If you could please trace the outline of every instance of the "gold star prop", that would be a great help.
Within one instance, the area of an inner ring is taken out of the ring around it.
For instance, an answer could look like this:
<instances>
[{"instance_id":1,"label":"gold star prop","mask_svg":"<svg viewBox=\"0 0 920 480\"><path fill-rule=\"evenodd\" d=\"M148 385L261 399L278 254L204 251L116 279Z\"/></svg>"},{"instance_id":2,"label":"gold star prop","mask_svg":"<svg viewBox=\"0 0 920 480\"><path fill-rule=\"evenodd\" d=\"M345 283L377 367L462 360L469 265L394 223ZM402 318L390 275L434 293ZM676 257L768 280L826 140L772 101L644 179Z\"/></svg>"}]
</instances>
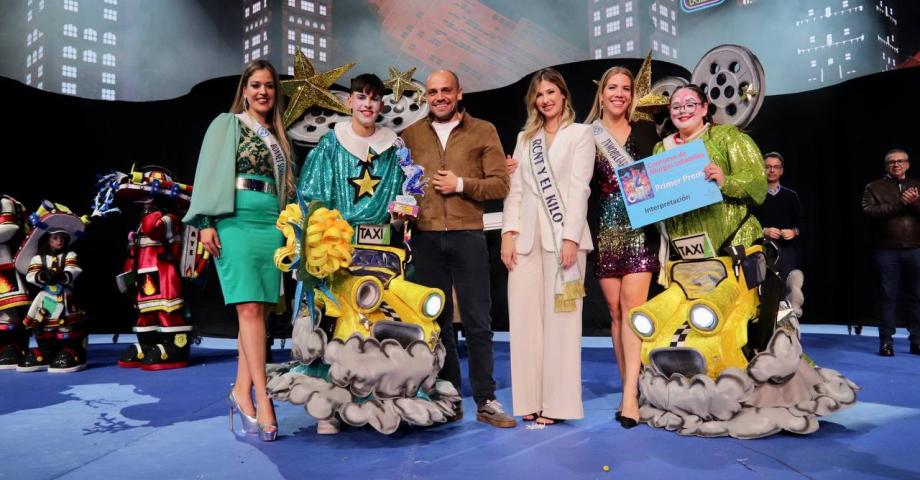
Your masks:
<instances>
[{"instance_id":1,"label":"gold star prop","mask_svg":"<svg viewBox=\"0 0 920 480\"><path fill-rule=\"evenodd\" d=\"M353 67L356 63L350 63L323 73L316 73L313 65L298 47L294 59L294 79L281 81L281 86L284 93L291 98L283 117L284 127L288 128L308 109L315 106L349 115L351 114L350 108L344 104L332 93L328 89L340 76Z\"/></svg>"},{"instance_id":2,"label":"gold star prop","mask_svg":"<svg viewBox=\"0 0 920 480\"><path fill-rule=\"evenodd\" d=\"M415 66L403 72L392 66L389 66L389 78L383 82L385 86L393 91L395 101L398 102L406 91L413 91L417 93L416 102L423 97L424 91L412 81L412 76L416 70Z\"/></svg>"},{"instance_id":3,"label":"gold star prop","mask_svg":"<svg viewBox=\"0 0 920 480\"><path fill-rule=\"evenodd\" d=\"M668 98L658 94L652 93L652 50L650 50L645 59L637 75L632 97L636 99L633 103L633 120L653 120L653 113L657 110L668 105Z\"/></svg>"},{"instance_id":4,"label":"gold star prop","mask_svg":"<svg viewBox=\"0 0 920 480\"><path fill-rule=\"evenodd\" d=\"M751 102L755 96L759 95L759 93L752 85L748 84L744 88L741 94L742 99L748 102Z\"/></svg>"},{"instance_id":5,"label":"gold star prop","mask_svg":"<svg viewBox=\"0 0 920 480\"><path fill-rule=\"evenodd\" d=\"M349 181L355 189L355 203L365 196L373 196L375 187L381 181L380 177L375 177L371 174L369 169L366 167L362 169L361 177L351 178Z\"/></svg>"}]
</instances>

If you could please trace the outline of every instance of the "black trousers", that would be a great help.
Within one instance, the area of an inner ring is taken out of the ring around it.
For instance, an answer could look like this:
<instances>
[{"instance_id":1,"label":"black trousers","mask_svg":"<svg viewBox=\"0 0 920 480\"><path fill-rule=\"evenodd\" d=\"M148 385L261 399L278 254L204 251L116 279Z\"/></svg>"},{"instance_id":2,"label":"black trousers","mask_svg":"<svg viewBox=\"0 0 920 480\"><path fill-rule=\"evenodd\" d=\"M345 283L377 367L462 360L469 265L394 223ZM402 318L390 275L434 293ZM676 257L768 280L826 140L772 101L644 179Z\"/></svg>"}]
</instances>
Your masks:
<instances>
[{"instance_id":1,"label":"black trousers","mask_svg":"<svg viewBox=\"0 0 920 480\"><path fill-rule=\"evenodd\" d=\"M880 309L879 336L881 344L891 344L896 330L896 307L903 284L908 285L906 302L909 308L907 325L910 336L909 340L912 345L920 345L920 248L907 248L905 249L879 249L875 251L874 257L880 276Z\"/></svg>"},{"instance_id":2,"label":"black trousers","mask_svg":"<svg viewBox=\"0 0 920 480\"><path fill-rule=\"evenodd\" d=\"M461 370L452 326L453 312L452 288L456 290L469 357L469 377L474 399L478 405L495 398L495 382L493 376L493 349L490 311L491 307L489 259L484 232L480 230L433 232L417 231L413 233L412 246L414 261L413 281L422 285L442 289L446 298L445 307L438 320L441 331L440 337L446 349L446 359L439 377L452 383L459 391L461 386Z\"/></svg>"}]
</instances>

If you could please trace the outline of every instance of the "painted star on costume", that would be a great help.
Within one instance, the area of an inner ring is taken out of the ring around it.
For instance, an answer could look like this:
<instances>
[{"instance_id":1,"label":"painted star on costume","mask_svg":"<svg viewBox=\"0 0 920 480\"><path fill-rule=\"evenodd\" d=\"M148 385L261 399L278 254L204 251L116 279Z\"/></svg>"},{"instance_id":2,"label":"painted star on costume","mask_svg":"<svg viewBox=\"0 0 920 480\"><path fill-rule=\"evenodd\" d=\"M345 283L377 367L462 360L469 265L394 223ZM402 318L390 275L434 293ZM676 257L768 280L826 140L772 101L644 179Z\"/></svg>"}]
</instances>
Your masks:
<instances>
[{"instance_id":1,"label":"painted star on costume","mask_svg":"<svg viewBox=\"0 0 920 480\"><path fill-rule=\"evenodd\" d=\"M405 91L412 91L417 92L416 103L424 96L424 91L412 81L412 76L416 70L415 66L403 72L399 71L396 67L389 66L389 78L383 82L385 86L393 91L395 101L398 102L401 98Z\"/></svg>"},{"instance_id":2,"label":"painted star on costume","mask_svg":"<svg viewBox=\"0 0 920 480\"><path fill-rule=\"evenodd\" d=\"M371 174L369 168L366 167L362 169L361 177L358 177L349 179L349 181L355 189L355 203L365 196L373 196L375 187L381 181L381 177L376 177Z\"/></svg>"},{"instance_id":3,"label":"painted star on costume","mask_svg":"<svg viewBox=\"0 0 920 480\"><path fill-rule=\"evenodd\" d=\"M373 161L376 157L376 155L369 149L365 159L358 160L360 164L368 165L371 165Z\"/></svg>"},{"instance_id":4,"label":"painted star on costume","mask_svg":"<svg viewBox=\"0 0 920 480\"><path fill-rule=\"evenodd\" d=\"M294 59L294 79L281 81L282 91L291 98L283 116L284 127L287 128L303 115L306 110L314 106L336 111L347 115L351 114L350 108L344 104L332 93L328 89L340 76L353 67L356 63L350 63L323 73L316 73L313 65L300 49L297 49Z\"/></svg>"}]
</instances>

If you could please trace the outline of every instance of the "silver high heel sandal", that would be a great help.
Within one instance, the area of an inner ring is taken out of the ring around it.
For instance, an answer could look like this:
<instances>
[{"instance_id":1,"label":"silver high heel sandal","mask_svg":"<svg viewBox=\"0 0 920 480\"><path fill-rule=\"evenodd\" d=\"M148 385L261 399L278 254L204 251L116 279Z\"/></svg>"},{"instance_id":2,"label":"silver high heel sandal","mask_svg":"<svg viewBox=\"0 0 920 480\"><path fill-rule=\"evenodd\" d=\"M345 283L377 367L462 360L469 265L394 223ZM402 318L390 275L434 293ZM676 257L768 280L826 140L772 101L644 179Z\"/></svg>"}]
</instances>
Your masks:
<instances>
[{"instance_id":1,"label":"silver high heel sandal","mask_svg":"<svg viewBox=\"0 0 920 480\"><path fill-rule=\"evenodd\" d=\"M258 424L257 426L259 435L262 442L271 442L277 439L278 432L277 423L275 423L268 425L264 425ZM270 428L274 428L274 430L268 431L266 430Z\"/></svg>"},{"instance_id":2,"label":"silver high heel sandal","mask_svg":"<svg viewBox=\"0 0 920 480\"><path fill-rule=\"evenodd\" d=\"M256 424L261 442L271 442L277 440L278 430L277 419L273 423L265 425L258 423ZM274 407L273 402L271 405L274 414ZM273 428L273 430L269 431L267 430Z\"/></svg>"},{"instance_id":3,"label":"silver high heel sandal","mask_svg":"<svg viewBox=\"0 0 920 480\"><path fill-rule=\"evenodd\" d=\"M233 394L232 388L227 398L229 409L230 429L235 433L234 424L234 414L239 412L240 422L244 433L249 434L258 434L262 431L255 416L249 416L243 413Z\"/></svg>"}]
</instances>

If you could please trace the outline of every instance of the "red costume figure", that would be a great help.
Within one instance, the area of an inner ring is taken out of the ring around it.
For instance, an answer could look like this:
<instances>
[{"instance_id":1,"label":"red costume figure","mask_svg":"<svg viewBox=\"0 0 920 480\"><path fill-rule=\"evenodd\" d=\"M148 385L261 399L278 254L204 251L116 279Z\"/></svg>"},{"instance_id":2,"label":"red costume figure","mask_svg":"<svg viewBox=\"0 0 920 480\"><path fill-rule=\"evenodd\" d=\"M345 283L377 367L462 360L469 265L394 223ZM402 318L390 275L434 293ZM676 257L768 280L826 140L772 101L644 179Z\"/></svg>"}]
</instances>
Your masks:
<instances>
[{"instance_id":1,"label":"red costume figure","mask_svg":"<svg viewBox=\"0 0 920 480\"><path fill-rule=\"evenodd\" d=\"M121 178L114 197L120 201L134 201L142 206L143 212L139 228L129 235L129 255L125 263L125 271L118 279L119 287L124 291L133 284L136 290L136 305L139 315L134 328L138 341L123 351L118 362L119 366L127 368L141 367L145 370L160 370L186 367L188 363L192 328L185 320L179 264L183 249L183 225L179 217L169 210L187 208L191 187L174 182L168 171L158 167L150 167Z\"/></svg>"},{"instance_id":2,"label":"red costume figure","mask_svg":"<svg viewBox=\"0 0 920 480\"><path fill-rule=\"evenodd\" d=\"M12 255L17 250L28 231L27 215L23 206L11 197L0 194L0 370L15 369L28 349L28 333L22 325L22 308L31 304L21 276L16 270Z\"/></svg>"},{"instance_id":3,"label":"red costume figure","mask_svg":"<svg viewBox=\"0 0 920 480\"><path fill-rule=\"evenodd\" d=\"M86 368L86 343L85 314L75 301L72 289L75 281L82 271L79 265L77 255L70 247L84 233L84 222L63 205L43 201L41 206L30 218L35 228L26 239L16 257L16 269L25 275L28 282L41 288L35 297L22 323L24 327L35 332L37 347L30 350L17 366L16 370L20 372L48 371L52 373L74 372Z\"/></svg>"}]
</instances>

